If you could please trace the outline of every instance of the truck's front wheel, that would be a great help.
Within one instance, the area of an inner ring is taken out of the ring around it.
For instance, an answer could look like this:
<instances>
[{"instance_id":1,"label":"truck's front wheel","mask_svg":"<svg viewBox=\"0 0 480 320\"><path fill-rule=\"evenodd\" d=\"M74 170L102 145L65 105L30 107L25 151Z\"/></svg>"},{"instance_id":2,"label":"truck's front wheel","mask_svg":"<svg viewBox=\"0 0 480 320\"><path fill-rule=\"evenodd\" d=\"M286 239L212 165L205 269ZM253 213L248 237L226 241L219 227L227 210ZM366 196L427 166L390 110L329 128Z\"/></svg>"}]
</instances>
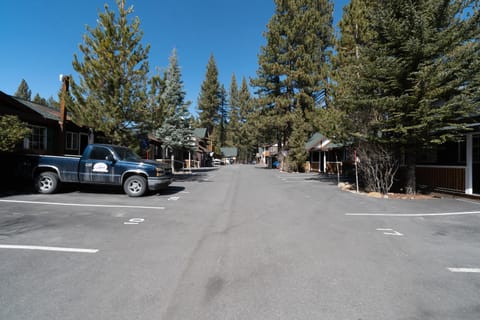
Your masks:
<instances>
[{"instance_id":1,"label":"truck's front wheel","mask_svg":"<svg viewBox=\"0 0 480 320\"><path fill-rule=\"evenodd\" d=\"M126 194L131 197L138 197L142 196L146 193L147 189L147 180L143 177L138 175L134 175L127 178L124 183L123 187Z\"/></svg>"},{"instance_id":2,"label":"truck's front wheel","mask_svg":"<svg viewBox=\"0 0 480 320\"><path fill-rule=\"evenodd\" d=\"M36 191L43 194L50 194L55 192L58 188L60 183L59 184L59 179L57 174L53 172L41 172L35 177L35 181L34 182Z\"/></svg>"}]
</instances>

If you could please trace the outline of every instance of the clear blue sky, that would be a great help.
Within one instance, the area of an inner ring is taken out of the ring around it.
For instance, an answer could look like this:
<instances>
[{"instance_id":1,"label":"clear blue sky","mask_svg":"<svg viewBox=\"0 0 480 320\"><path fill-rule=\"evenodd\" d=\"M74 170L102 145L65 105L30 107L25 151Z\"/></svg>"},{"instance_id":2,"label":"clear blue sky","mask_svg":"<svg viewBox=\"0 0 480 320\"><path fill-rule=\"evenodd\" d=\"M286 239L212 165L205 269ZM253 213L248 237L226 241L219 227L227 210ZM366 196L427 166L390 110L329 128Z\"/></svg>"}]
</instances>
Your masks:
<instances>
[{"instance_id":1,"label":"clear blue sky","mask_svg":"<svg viewBox=\"0 0 480 320\"><path fill-rule=\"evenodd\" d=\"M264 33L267 24L274 12L274 0L126 0L126 5L135 7L133 15L140 18L144 42L151 45L149 60L151 72L157 67L164 69L168 64L168 59L173 49L176 47L187 97L195 109L201 84L205 77L206 67L210 54L214 54L219 72L219 80L228 90L233 72L239 84L244 77L254 77L258 68L258 56L261 46L265 44ZM81 1L49 0L0 0L0 7L0 91L13 95L16 91L22 79L26 80L32 92L32 98L37 93L47 99L51 96L58 100L57 93L61 86L58 74L71 74L76 78L72 65L74 53L80 54L78 47L86 30L85 25L95 27L99 12L104 12L104 3L109 4L111 10L116 11L116 2L112 0L85 0ZM335 24L337 24L347 0L335 0Z\"/></svg>"}]
</instances>

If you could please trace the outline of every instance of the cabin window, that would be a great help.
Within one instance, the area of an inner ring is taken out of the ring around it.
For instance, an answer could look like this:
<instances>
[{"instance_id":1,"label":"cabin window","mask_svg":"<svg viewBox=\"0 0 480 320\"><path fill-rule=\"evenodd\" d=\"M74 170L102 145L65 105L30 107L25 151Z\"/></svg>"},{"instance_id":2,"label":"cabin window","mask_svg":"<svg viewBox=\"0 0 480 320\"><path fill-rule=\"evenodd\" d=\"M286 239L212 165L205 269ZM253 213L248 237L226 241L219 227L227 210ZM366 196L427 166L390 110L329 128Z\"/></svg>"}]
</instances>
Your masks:
<instances>
[{"instance_id":1,"label":"cabin window","mask_svg":"<svg viewBox=\"0 0 480 320\"><path fill-rule=\"evenodd\" d=\"M47 148L47 127L30 126L31 132L28 137L27 136L24 140L24 149L30 150L41 151L45 151Z\"/></svg>"},{"instance_id":2,"label":"cabin window","mask_svg":"<svg viewBox=\"0 0 480 320\"><path fill-rule=\"evenodd\" d=\"M66 132L66 149L69 150L78 150L79 142L79 137L78 133L72 132Z\"/></svg>"}]
</instances>

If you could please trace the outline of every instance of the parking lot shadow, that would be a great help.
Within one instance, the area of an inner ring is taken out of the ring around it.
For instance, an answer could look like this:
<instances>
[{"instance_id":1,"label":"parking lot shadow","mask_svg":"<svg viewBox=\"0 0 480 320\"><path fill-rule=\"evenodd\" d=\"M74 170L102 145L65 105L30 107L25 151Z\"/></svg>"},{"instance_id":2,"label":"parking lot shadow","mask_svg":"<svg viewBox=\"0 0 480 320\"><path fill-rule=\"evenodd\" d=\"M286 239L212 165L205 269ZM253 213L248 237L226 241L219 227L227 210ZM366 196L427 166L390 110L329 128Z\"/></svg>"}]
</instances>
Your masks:
<instances>
[{"instance_id":1,"label":"parking lot shadow","mask_svg":"<svg viewBox=\"0 0 480 320\"><path fill-rule=\"evenodd\" d=\"M85 194L100 194L123 195L127 197L122 187L114 186L105 186L83 185L77 185L77 188L69 188L64 191L67 192L71 192L78 191ZM143 196L166 195L172 195L181 192L186 188L179 186L169 186L168 188L156 191L149 191Z\"/></svg>"},{"instance_id":2,"label":"parking lot shadow","mask_svg":"<svg viewBox=\"0 0 480 320\"><path fill-rule=\"evenodd\" d=\"M181 192L185 190L185 187L179 186L169 186L168 188L163 190L157 191L155 193L156 195L165 196L173 195Z\"/></svg>"},{"instance_id":3,"label":"parking lot shadow","mask_svg":"<svg viewBox=\"0 0 480 320\"><path fill-rule=\"evenodd\" d=\"M16 195L24 195L36 193L35 192L33 185L33 181L25 180L18 180L16 181L9 181L7 182L9 183L0 185L0 198L2 197L6 197Z\"/></svg>"},{"instance_id":4,"label":"parking lot shadow","mask_svg":"<svg viewBox=\"0 0 480 320\"><path fill-rule=\"evenodd\" d=\"M83 184L62 184L56 194L65 194L77 192L85 195L92 194L119 195L123 195L127 196L124 192L122 187L116 186L108 186L104 185L100 186ZM24 183L20 183L10 184L7 189L6 187L0 187L0 198L9 197L19 195L27 195L36 194L32 181L27 181ZM147 193L146 196L159 195L170 195L178 193L184 190L186 188L179 186L170 186L166 189L157 191L153 192L153 191Z\"/></svg>"},{"instance_id":5,"label":"parking lot shadow","mask_svg":"<svg viewBox=\"0 0 480 320\"><path fill-rule=\"evenodd\" d=\"M174 182L189 182L193 181L200 182L212 182L208 180L206 180L207 174L208 173L204 172L196 171L198 172L186 173L176 173L174 176Z\"/></svg>"},{"instance_id":6,"label":"parking lot shadow","mask_svg":"<svg viewBox=\"0 0 480 320\"><path fill-rule=\"evenodd\" d=\"M336 185L340 182L348 182L352 183L354 182L351 178L347 176L343 176L337 177L337 175L333 174L325 174L319 173L321 174L310 175L312 176L307 176L305 180L310 181L319 181L328 183L332 185Z\"/></svg>"}]
</instances>

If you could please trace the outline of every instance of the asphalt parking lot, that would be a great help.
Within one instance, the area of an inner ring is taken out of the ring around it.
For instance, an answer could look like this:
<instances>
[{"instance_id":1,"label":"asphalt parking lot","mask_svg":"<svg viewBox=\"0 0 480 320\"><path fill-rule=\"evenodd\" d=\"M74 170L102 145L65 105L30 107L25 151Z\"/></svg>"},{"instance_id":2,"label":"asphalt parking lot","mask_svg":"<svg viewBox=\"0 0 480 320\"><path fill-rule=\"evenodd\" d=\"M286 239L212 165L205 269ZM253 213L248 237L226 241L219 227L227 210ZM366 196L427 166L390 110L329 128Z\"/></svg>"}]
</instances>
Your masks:
<instances>
[{"instance_id":1,"label":"asphalt parking lot","mask_svg":"<svg viewBox=\"0 0 480 320\"><path fill-rule=\"evenodd\" d=\"M80 245L85 242L84 235L80 236L78 240L73 239L76 234L69 229L69 225L95 229L107 223L111 226L118 225L138 225L146 221L151 217L166 214L173 204L189 193L182 183L199 183L208 180L208 173L200 173L192 174L178 175L176 184L172 185L168 189L139 198L133 198L126 196L120 188L92 186L64 185L58 193L51 195L36 194L30 186L25 185L14 190L4 190L0 195L0 239L9 239L27 234L31 238L30 243L46 244L43 248L53 244L65 246L57 240L64 237L67 243L72 244L76 242ZM63 228L55 228L58 233L54 237L55 241L50 241L44 233L54 225ZM35 229L41 231L41 238L36 238L34 233ZM69 223L60 223L67 220ZM14 245L9 245L12 250ZM3 248L8 246L3 244ZM35 246L30 246L33 250Z\"/></svg>"},{"instance_id":2,"label":"asphalt parking lot","mask_svg":"<svg viewBox=\"0 0 480 320\"><path fill-rule=\"evenodd\" d=\"M476 200L457 198L418 200L378 199L339 190L331 180L320 179L317 175L289 174L247 166L226 166L219 169L180 175L167 191L138 198L130 198L118 190L108 190L68 188L55 195L44 195L27 192L2 192L0 203L0 319L323 319L478 319L480 311L480 205Z\"/></svg>"}]
</instances>

